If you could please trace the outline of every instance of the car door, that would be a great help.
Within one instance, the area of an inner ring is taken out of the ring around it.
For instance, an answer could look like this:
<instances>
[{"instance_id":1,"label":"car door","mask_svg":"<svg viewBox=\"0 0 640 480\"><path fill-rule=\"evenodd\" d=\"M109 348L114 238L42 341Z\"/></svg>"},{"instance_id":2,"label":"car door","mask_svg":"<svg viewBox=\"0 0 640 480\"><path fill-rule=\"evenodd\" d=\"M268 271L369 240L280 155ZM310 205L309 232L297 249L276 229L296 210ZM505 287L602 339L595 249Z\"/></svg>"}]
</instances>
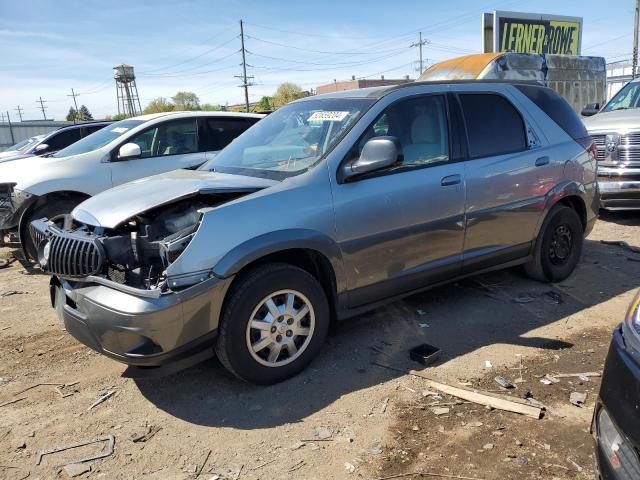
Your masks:
<instances>
[{"instance_id":1,"label":"car door","mask_svg":"<svg viewBox=\"0 0 640 480\"><path fill-rule=\"evenodd\" d=\"M456 93L462 111L468 144L469 159L464 163L467 192L463 271L467 273L521 258L529 254L535 229L544 204L544 197L553 181L548 168L551 154L544 146L542 132L537 131L533 120L515 106L511 99L501 92L493 91L468 91Z\"/></svg>"},{"instance_id":2,"label":"car door","mask_svg":"<svg viewBox=\"0 0 640 480\"><path fill-rule=\"evenodd\" d=\"M350 306L354 307L399 294L457 275L461 267L464 221L464 167L451 153L447 101L444 94L414 96L396 101L387 107L368 128L344 160L349 161L358 156L367 140L379 136L394 136L403 152L396 166L336 184L333 192L336 222L336 232L347 273Z\"/></svg>"},{"instance_id":3,"label":"car door","mask_svg":"<svg viewBox=\"0 0 640 480\"><path fill-rule=\"evenodd\" d=\"M136 179L182 168L194 168L205 162L204 153L199 151L198 144L198 138L197 117L185 118L165 121L154 125L126 139L123 143L135 143L140 147L141 153L140 157L126 160L118 160L117 152L121 144L112 155L111 167L113 184L118 185Z\"/></svg>"},{"instance_id":4,"label":"car door","mask_svg":"<svg viewBox=\"0 0 640 480\"><path fill-rule=\"evenodd\" d=\"M243 118L220 116L214 116L210 117L201 117L198 121L198 136L200 149L205 155L207 161L214 157L218 152L224 148L253 124L249 119Z\"/></svg>"},{"instance_id":5,"label":"car door","mask_svg":"<svg viewBox=\"0 0 640 480\"><path fill-rule=\"evenodd\" d=\"M44 150L37 151L36 154L41 155L54 153L65 148L81 139L81 134L79 126L78 128L68 128L55 133L44 142L49 147Z\"/></svg>"}]
</instances>

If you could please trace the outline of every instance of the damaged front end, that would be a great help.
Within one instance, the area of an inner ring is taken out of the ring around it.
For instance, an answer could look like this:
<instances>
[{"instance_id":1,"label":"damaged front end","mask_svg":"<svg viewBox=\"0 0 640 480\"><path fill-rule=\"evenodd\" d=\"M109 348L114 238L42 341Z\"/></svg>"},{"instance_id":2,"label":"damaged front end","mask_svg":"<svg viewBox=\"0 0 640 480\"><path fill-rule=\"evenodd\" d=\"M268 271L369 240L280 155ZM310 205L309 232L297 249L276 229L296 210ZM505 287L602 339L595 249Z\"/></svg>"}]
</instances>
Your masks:
<instances>
[{"instance_id":1,"label":"damaged front end","mask_svg":"<svg viewBox=\"0 0 640 480\"><path fill-rule=\"evenodd\" d=\"M243 195L248 192L226 192L224 193L200 194L146 211L111 229L84 224L75 225L68 219L66 223L72 224L69 229L43 219L31 222L31 234L37 247L39 263L45 272L70 281L95 282L128 292L136 291L143 296L159 296L171 290L178 290L211 277L211 271L191 272L174 277L167 277L166 269L178 259L197 232L202 216L201 209L216 206Z\"/></svg>"}]
</instances>

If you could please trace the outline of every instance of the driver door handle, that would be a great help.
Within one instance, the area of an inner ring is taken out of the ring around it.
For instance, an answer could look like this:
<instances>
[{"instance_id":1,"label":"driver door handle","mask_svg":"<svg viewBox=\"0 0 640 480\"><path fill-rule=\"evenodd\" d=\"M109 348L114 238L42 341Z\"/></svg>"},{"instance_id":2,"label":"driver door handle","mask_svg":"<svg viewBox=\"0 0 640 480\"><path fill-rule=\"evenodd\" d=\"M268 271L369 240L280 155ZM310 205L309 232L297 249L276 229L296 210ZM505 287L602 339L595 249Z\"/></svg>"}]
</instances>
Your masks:
<instances>
[{"instance_id":1,"label":"driver door handle","mask_svg":"<svg viewBox=\"0 0 640 480\"><path fill-rule=\"evenodd\" d=\"M456 185L461 183L461 175L459 174L454 174L456 175L451 175L443 177L441 181L441 185L443 186L447 186Z\"/></svg>"},{"instance_id":2,"label":"driver door handle","mask_svg":"<svg viewBox=\"0 0 640 480\"><path fill-rule=\"evenodd\" d=\"M548 156L544 156L536 159L535 164L536 167L543 166L549 164L550 160Z\"/></svg>"}]
</instances>

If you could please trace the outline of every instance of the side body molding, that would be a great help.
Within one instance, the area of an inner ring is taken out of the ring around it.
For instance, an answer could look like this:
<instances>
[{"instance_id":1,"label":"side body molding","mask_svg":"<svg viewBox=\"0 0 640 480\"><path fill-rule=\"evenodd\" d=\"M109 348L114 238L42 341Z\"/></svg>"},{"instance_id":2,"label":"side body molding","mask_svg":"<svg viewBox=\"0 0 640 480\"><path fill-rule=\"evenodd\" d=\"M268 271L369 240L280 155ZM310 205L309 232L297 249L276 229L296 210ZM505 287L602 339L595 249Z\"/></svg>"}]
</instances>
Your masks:
<instances>
[{"instance_id":1,"label":"side body molding","mask_svg":"<svg viewBox=\"0 0 640 480\"><path fill-rule=\"evenodd\" d=\"M347 290L341 251L335 241L326 235L316 231L307 229L287 229L267 233L251 239L237 246L223 256L213 268L213 272L217 277L224 278L235 274L248 264L267 255L290 249L301 249L312 250L325 257L330 263L334 273L336 284L337 294L343 293Z\"/></svg>"}]
</instances>

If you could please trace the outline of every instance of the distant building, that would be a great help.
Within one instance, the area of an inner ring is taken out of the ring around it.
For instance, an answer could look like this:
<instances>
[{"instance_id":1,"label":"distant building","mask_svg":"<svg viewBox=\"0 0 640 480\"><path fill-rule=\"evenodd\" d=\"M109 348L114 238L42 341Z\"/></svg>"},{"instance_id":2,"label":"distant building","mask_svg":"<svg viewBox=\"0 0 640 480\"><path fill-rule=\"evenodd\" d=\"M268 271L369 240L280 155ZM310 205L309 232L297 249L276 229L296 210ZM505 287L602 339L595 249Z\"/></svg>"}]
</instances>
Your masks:
<instances>
[{"instance_id":1,"label":"distant building","mask_svg":"<svg viewBox=\"0 0 640 480\"><path fill-rule=\"evenodd\" d=\"M607 64L607 99L611 98L628 82L632 79L632 62L629 60L624 60Z\"/></svg>"},{"instance_id":2,"label":"distant building","mask_svg":"<svg viewBox=\"0 0 640 480\"><path fill-rule=\"evenodd\" d=\"M372 87L392 85L408 83L414 81L407 76L401 79L385 79L383 75L380 79L357 79L353 75L351 80L339 81L333 80L335 82L324 85L317 86L316 93L318 94L322 94L340 91Z\"/></svg>"}]
</instances>

